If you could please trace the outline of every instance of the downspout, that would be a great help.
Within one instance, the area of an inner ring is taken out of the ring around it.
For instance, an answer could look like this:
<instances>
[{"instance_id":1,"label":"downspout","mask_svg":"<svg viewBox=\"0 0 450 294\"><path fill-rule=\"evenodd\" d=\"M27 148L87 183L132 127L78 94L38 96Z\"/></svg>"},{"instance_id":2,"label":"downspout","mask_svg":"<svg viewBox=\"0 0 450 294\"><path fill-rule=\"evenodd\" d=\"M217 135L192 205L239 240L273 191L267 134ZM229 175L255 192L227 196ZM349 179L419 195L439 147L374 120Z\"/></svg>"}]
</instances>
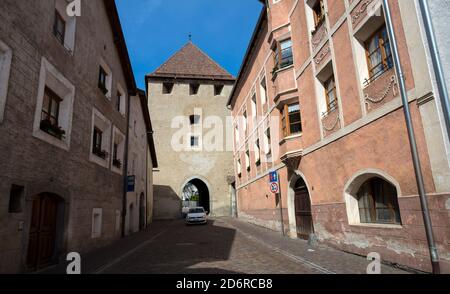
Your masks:
<instances>
[{"instance_id":1,"label":"downspout","mask_svg":"<svg viewBox=\"0 0 450 294\"><path fill-rule=\"evenodd\" d=\"M127 212L127 197L128 175L128 159L129 139L130 117L131 94L129 92L128 96L127 107L127 124L126 131L125 148L124 161L123 182L123 189L122 210L122 238L125 237L125 224Z\"/></svg>"},{"instance_id":2,"label":"downspout","mask_svg":"<svg viewBox=\"0 0 450 294\"><path fill-rule=\"evenodd\" d=\"M410 146L419 196L421 205L423 218L429 250L433 273L438 274L440 273L439 257L437 251L433 233L431 217L430 216L422 171L417 146L409 105L403 71L401 66L396 37L393 26L389 4L389 0L383 0L384 8L386 19L386 25L390 39L390 45L394 62L398 77L398 81L400 89L406 123L409 139Z\"/></svg>"},{"instance_id":3,"label":"downspout","mask_svg":"<svg viewBox=\"0 0 450 294\"><path fill-rule=\"evenodd\" d=\"M431 57L436 78L437 86L439 94L441 101L444 118L448 137L450 140L450 102L447 89L441 60L434 30L431 18L429 6L427 0L419 0L420 7L423 20Z\"/></svg>"}]
</instances>

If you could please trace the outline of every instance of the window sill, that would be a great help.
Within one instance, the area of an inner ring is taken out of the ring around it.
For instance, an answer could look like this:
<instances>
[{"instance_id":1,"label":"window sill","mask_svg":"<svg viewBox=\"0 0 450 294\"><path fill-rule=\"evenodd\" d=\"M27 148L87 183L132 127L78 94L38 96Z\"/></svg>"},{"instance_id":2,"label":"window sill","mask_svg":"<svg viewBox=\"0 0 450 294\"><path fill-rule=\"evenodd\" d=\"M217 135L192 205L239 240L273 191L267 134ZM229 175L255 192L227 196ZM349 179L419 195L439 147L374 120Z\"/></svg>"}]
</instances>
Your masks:
<instances>
[{"instance_id":1,"label":"window sill","mask_svg":"<svg viewBox=\"0 0 450 294\"><path fill-rule=\"evenodd\" d=\"M298 133L298 134L288 136L282 139L279 143L279 145L283 145L284 144L288 141L298 138L302 137L303 134L302 133Z\"/></svg>"},{"instance_id":2,"label":"window sill","mask_svg":"<svg viewBox=\"0 0 450 294\"><path fill-rule=\"evenodd\" d=\"M292 65L286 66L284 67L279 69L274 72L273 73L273 80L277 78L278 74L280 74L280 73L294 68L294 64L290 64Z\"/></svg>"},{"instance_id":3,"label":"window sill","mask_svg":"<svg viewBox=\"0 0 450 294\"><path fill-rule=\"evenodd\" d=\"M402 225L388 224L380 224L376 223L372 224L360 223L357 223L353 224L349 224L349 226L354 227L374 228L385 229L403 229L403 227Z\"/></svg>"},{"instance_id":4,"label":"window sill","mask_svg":"<svg viewBox=\"0 0 450 294\"><path fill-rule=\"evenodd\" d=\"M69 147L69 142L67 138L59 139L54 136L47 133L48 132L43 131L39 128L33 132L33 136L36 138L41 140L54 146L64 150L69 151L70 145Z\"/></svg>"}]
</instances>

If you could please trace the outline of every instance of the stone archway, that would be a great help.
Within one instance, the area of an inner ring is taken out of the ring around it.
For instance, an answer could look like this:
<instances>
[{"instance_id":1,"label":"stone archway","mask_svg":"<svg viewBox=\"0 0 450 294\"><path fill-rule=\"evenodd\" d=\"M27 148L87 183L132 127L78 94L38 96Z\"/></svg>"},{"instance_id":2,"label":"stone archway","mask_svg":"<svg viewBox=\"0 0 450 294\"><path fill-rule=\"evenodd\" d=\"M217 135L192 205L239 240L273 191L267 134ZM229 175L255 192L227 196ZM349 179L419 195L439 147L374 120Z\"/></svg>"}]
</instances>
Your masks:
<instances>
[{"instance_id":1,"label":"stone archway","mask_svg":"<svg viewBox=\"0 0 450 294\"><path fill-rule=\"evenodd\" d=\"M209 186L206 181L199 177L195 177L188 180L182 187L183 207L196 205L204 208L209 214L211 211L211 198Z\"/></svg>"}]
</instances>

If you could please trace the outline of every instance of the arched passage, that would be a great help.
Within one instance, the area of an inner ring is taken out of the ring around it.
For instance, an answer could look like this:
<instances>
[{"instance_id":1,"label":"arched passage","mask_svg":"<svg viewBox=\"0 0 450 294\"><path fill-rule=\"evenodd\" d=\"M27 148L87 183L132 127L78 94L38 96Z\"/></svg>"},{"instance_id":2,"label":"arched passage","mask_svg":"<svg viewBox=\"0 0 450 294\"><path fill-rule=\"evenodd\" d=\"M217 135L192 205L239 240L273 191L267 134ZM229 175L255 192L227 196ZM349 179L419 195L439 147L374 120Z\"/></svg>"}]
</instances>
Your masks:
<instances>
[{"instance_id":1,"label":"arched passage","mask_svg":"<svg viewBox=\"0 0 450 294\"><path fill-rule=\"evenodd\" d=\"M29 234L27 254L27 265L29 269L38 269L49 265L57 261L58 253L61 249L64 231L64 222L65 206L63 198L62 198L55 194L47 193L42 193L33 199L32 206L32 210Z\"/></svg>"},{"instance_id":2,"label":"arched passage","mask_svg":"<svg viewBox=\"0 0 450 294\"><path fill-rule=\"evenodd\" d=\"M206 183L202 180L198 178L194 178L186 183L183 188L183 206L199 206L204 208L209 214L210 210L210 194L209 189Z\"/></svg>"},{"instance_id":3,"label":"arched passage","mask_svg":"<svg viewBox=\"0 0 450 294\"><path fill-rule=\"evenodd\" d=\"M289 184L288 199L288 209L290 229L290 236L294 238L300 238L308 240L310 235L314 233L314 229L312 215L311 199L310 196L308 186L303 176L299 173L295 173Z\"/></svg>"}]
</instances>

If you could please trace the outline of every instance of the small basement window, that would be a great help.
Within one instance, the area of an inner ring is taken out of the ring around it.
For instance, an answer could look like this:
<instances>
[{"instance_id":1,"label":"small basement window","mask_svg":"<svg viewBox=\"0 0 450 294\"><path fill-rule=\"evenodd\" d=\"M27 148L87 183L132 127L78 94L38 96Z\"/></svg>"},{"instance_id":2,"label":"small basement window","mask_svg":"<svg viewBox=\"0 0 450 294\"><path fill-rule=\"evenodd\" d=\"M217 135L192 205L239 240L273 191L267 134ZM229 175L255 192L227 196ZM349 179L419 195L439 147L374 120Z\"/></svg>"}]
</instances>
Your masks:
<instances>
[{"instance_id":1,"label":"small basement window","mask_svg":"<svg viewBox=\"0 0 450 294\"><path fill-rule=\"evenodd\" d=\"M172 83L163 83L162 93L165 94L171 94L173 90L174 84Z\"/></svg>"},{"instance_id":2,"label":"small basement window","mask_svg":"<svg viewBox=\"0 0 450 294\"><path fill-rule=\"evenodd\" d=\"M200 85L198 84L190 84L190 95L197 95L199 90Z\"/></svg>"},{"instance_id":3,"label":"small basement window","mask_svg":"<svg viewBox=\"0 0 450 294\"><path fill-rule=\"evenodd\" d=\"M9 209L9 213L21 213L23 209L22 208L23 199L24 195L24 186L12 185L11 188L10 192Z\"/></svg>"}]
</instances>

